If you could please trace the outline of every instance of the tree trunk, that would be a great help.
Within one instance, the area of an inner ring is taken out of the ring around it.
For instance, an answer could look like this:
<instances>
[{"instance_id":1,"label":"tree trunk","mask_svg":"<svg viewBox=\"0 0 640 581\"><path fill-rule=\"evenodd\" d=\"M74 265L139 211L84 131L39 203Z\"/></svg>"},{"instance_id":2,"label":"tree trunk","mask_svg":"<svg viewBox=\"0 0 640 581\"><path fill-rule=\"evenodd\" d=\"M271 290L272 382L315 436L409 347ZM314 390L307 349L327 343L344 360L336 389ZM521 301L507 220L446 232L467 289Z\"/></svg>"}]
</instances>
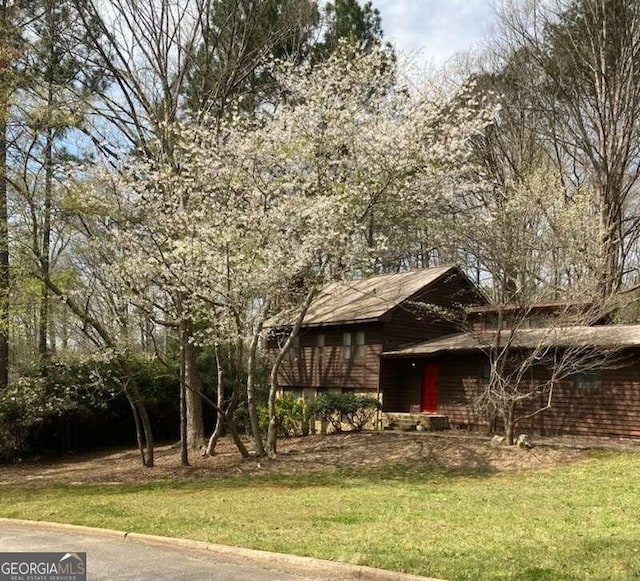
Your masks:
<instances>
[{"instance_id":1,"label":"tree trunk","mask_svg":"<svg viewBox=\"0 0 640 581\"><path fill-rule=\"evenodd\" d=\"M50 257L51 223L52 185L53 163L52 155L53 141L52 129L48 129L47 133L45 151L45 182L43 208L43 219L40 264L43 279L48 279L50 275ZM44 369L46 366L46 361L48 354L48 344L47 340L49 325L49 290L46 284L43 284L41 289L39 322L38 331L38 351Z\"/></svg>"},{"instance_id":2,"label":"tree trunk","mask_svg":"<svg viewBox=\"0 0 640 581\"><path fill-rule=\"evenodd\" d=\"M234 420L233 415L233 411L229 411L231 413L227 412L227 426L230 433L233 439L235 444L243 458L249 458L249 453L246 447L240 438Z\"/></svg>"},{"instance_id":3,"label":"tree trunk","mask_svg":"<svg viewBox=\"0 0 640 581\"><path fill-rule=\"evenodd\" d=\"M255 444L255 452L257 456L265 456L265 450L259 425L259 421L255 398L255 373L257 348L260 335L262 328L262 319L254 333L250 347L247 368L247 404L249 417L253 436Z\"/></svg>"},{"instance_id":4,"label":"tree trunk","mask_svg":"<svg viewBox=\"0 0 640 581\"><path fill-rule=\"evenodd\" d=\"M213 456L215 453L215 448L219 440L222 436L223 429L225 422L225 414L220 410L217 415L215 428L207 444L207 446L204 456Z\"/></svg>"},{"instance_id":5,"label":"tree trunk","mask_svg":"<svg viewBox=\"0 0 640 581\"><path fill-rule=\"evenodd\" d=\"M189 449L188 438L188 418L186 398L187 387L186 386L186 347L185 332L186 323L183 321L180 326L180 370L179 393L180 429L181 464L184 466L189 466L189 462L188 453Z\"/></svg>"},{"instance_id":6,"label":"tree trunk","mask_svg":"<svg viewBox=\"0 0 640 581\"><path fill-rule=\"evenodd\" d=\"M269 420L267 438L267 453L270 458L275 458L277 453L277 432L278 428L277 421L277 417L275 408L276 404L276 397L279 386L277 379L277 375L279 368L279 363L276 368L274 364L271 375L270 387L268 401Z\"/></svg>"},{"instance_id":7,"label":"tree trunk","mask_svg":"<svg viewBox=\"0 0 640 581\"><path fill-rule=\"evenodd\" d=\"M238 450L243 458L249 457L249 453L246 447L240 438L234 419L234 413L240 400L241 384L237 379L233 384L233 392L227 409L225 413L225 420L228 431L231 435Z\"/></svg>"},{"instance_id":8,"label":"tree trunk","mask_svg":"<svg viewBox=\"0 0 640 581\"><path fill-rule=\"evenodd\" d=\"M193 450L200 450L206 441L204 426L201 394L203 386L201 378L197 368L197 350L191 341L193 334L193 323L189 319L182 322L181 345L183 353L183 360L184 370L183 381L185 393L187 442L188 447Z\"/></svg>"},{"instance_id":9,"label":"tree trunk","mask_svg":"<svg viewBox=\"0 0 640 581\"><path fill-rule=\"evenodd\" d=\"M154 439L151 424L146 407L141 399L138 399L137 404L138 409L142 423L146 444L146 450L145 467L154 467ZM140 398L140 394L138 392L138 398ZM136 391L137 393L137 386Z\"/></svg>"},{"instance_id":10,"label":"tree trunk","mask_svg":"<svg viewBox=\"0 0 640 581\"><path fill-rule=\"evenodd\" d=\"M269 385L268 407L269 417L269 421L267 437L267 454L269 458L275 458L277 451L277 431L278 427L276 413L276 398L279 387L278 376L281 363L288 352L296 336L297 336L309 306L317 293L315 286L308 293L288 337L276 358L271 369Z\"/></svg>"},{"instance_id":11,"label":"tree trunk","mask_svg":"<svg viewBox=\"0 0 640 581\"><path fill-rule=\"evenodd\" d=\"M131 409L134 420L136 435L136 439L138 448L143 466L146 466L145 448L140 417L137 407L135 403L126 389L125 390L125 394Z\"/></svg>"},{"instance_id":12,"label":"tree trunk","mask_svg":"<svg viewBox=\"0 0 640 581\"><path fill-rule=\"evenodd\" d=\"M133 379L128 382L128 389L125 390L125 394L132 401L140 421L144 438L143 466L147 467L154 467L154 440L152 428L148 413L137 384ZM127 363L122 360L122 367L125 377L131 377ZM137 424L135 429L140 430ZM136 415L134 412L134 422Z\"/></svg>"},{"instance_id":13,"label":"tree trunk","mask_svg":"<svg viewBox=\"0 0 640 581\"><path fill-rule=\"evenodd\" d=\"M511 404L507 412L503 417L504 425L504 432L505 438L507 445L512 446L514 443L514 413L513 404Z\"/></svg>"},{"instance_id":14,"label":"tree trunk","mask_svg":"<svg viewBox=\"0 0 640 581\"><path fill-rule=\"evenodd\" d=\"M7 127L8 105L8 87L0 87L0 389L6 388L8 384L9 350L9 288L10 284L9 269L8 224L7 185ZM9 69L9 58L5 55L0 55L0 75ZM7 8L3 8L0 17L0 30L5 30L7 23L6 13ZM0 45L0 49L7 48Z\"/></svg>"},{"instance_id":15,"label":"tree trunk","mask_svg":"<svg viewBox=\"0 0 640 581\"><path fill-rule=\"evenodd\" d=\"M224 398L224 373L219 355L219 351L216 345L214 349L217 372L217 413L215 429L208 442L205 455L212 456L215 452L215 448L219 439L222 435L223 430L225 423L225 413L223 412Z\"/></svg>"},{"instance_id":16,"label":"tree trunk","mask_svg":"<svg viewBox=\"0 0 640 581\"><path fill-rule=\"evenodd\" d=\"M150 467L154 467L154 439L150 420L143 400L135 380L130 380L124 388L124 392L131 408L135 424L137 445L140 453L143 466ZM121 361L121 368L125 377L130 377L128 365L125 361Z\"/></svg>"},{"instance_id":17,"label":"tree trunk","mask_svg":"<svg viewBox=\"0 0 640 581\"><path fill-rule=\"evenodd\" d=\"M271 459L275 459L277 455L277 443L278 423L278 419L275 415L269 420L267 440L268 457Z\"/></svg>"},{"instance_id":18,"label":"tree trunk","mask_svg":"<svg viewBox=\"0 0 640 581\"><path fill-rule=\"evenodd\" d=\"M620 289L622 278L620 262L620 253L622 244L619 233L621 223L623 219L619 203L620 193L612 194L609 190L612 186L608 184L600 193L601 203L601 218L603 234L602 238L603 260L602 272L600 273L598 290L601 298L605 300Z\"/></svg>"},{"instance_id":19,"label":"tree trunk","mask_svg":"<svg viewBox=\"0 0 640 581\"><path fill-rule=\"evenodd\" d=\"M57 58L54 45L56 33L54 19L54 4L53 0L48 0L45 4L45 15L48 29L47 33L48 39L45 80L47 85L47 103L46 130L44 154L44 170L45 176L42 224L42 237L39 242L40 250L40 264L42 280L47 280L50 276L51 213L52 203L53 167L53 151L54 131L51 125L52 119L49 118L54 108L54 87L57 65ZM41 290L39 323L38 330L38 349L43 370L46 370L46 361L48 354L48 345L47 340L49 325L49 289L44 283Z\"/></svg>"},{"instance_id":20,"label":"tree trunk","mask_svg":"<svg viewBox=\"0 0 640 581\"><path fill-rule=\"evenodd\" d=\"M69 326L69 322L68 311L63 307L58 310L60 318L61 326L60 330L61 350L65 353L68 349L70 337Z\"/></svg>"}]
</instances>

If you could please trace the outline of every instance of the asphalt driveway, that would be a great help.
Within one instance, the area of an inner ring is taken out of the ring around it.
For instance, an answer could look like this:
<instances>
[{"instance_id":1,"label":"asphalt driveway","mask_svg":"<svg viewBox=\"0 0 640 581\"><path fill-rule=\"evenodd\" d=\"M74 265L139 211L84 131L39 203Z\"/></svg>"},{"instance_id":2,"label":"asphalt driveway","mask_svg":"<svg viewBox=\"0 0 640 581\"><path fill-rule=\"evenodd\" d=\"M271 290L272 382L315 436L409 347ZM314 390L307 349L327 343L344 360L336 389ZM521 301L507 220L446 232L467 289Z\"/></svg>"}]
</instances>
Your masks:
<instances>
[{"instance_id":1,"label":"asphalt driveway","mask_svg":"<svg viewBox=\"0 0 640 581\"><path fill-rule=\"evenodd\" d=\"M244 581L254 579L266 580L316 579L320 577L298 576L244 562L227 559L198 550L160 546L77 532L45 530L37 526L31 527L0 522L0 552L52 551L57 552L87 552L87 579L92 580L189 580Z\"/></svg>"}]
</instances>

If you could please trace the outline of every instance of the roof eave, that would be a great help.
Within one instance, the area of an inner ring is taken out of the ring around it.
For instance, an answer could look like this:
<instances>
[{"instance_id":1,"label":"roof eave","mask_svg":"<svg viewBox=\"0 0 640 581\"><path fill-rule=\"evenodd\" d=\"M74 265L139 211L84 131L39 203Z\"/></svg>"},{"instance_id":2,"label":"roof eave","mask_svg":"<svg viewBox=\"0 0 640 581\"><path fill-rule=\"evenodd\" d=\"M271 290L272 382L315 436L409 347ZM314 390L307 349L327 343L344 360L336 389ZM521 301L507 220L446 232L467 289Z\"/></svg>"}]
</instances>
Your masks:
<instances>
[{"instance_id":1,"label":"roof eave","mask_svg":"<svg viewBox=\"0 0 640 581\"><path fill-rule=\"evenodd\" d=\"M311 328L349 325L370 323L379 322L382 317L371 317L367 318L354 319L334 321L305 322L304 321L300 328Z\"/></svg>"},{"instance_id":2,"label":"roof eave","mask_svg":"<svg viewBox=\"0 0 640 581\"><path fill-rule=\"evenodd\" d=\"M428 357L440 355L444 353L470 353L478 351L482 349L482 346L471 348L444 348L432 351L426 352L417 351L415 352L391 351L382 353L381 356L388 359L404 359Z\"/></svg>"},{"instance_id":3,"label":"roof eave","mask_svg":"<svg viewBox=\"0 0 640 581\"><path fill-rule=\"evenodd\" d=\"M301 325L300 329L328 327L334 327L347 325L366 324L380 322L380 317L369 317L371 318L352 319L348 320L332 321L304 322ZM290 323L286 324L282 324L265 327L270 330L275 331L287 329L291 328L293 324Z\"/></svg>"}]
</instances>

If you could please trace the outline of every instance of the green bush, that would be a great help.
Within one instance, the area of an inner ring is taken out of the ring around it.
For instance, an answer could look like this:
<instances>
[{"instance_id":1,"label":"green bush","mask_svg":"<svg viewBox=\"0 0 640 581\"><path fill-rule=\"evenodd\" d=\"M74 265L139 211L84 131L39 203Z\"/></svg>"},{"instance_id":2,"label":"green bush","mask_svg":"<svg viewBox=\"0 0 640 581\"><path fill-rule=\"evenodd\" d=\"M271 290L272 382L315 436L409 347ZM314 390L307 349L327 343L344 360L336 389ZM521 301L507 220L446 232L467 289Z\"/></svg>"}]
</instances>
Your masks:
<instances>
[{"instance_id":1,"label":"green bush","mask_svg":"<svg viewBox=\"0 0 640 581\"><path fill-rule=\"evenodd\" d=\"M34 424L31 416L27 414L23 414L24 408L23 404L10 387L0 393L0 462L6 462L14 459L22 449Z\"/></svg>"},{"instance_id":2,"label":"green bush","mask_svg":"<svg viewBox=\"0 0 640 581\"><path fill-rule=\"evenodd\" d=\"M128 377L124 377L122 367L112 352L103 352L89 355L58 358L53 357L48 360L46 366L35 364L18 370L19 376L4 390L0 391L0 461L12 460L29 449L28 441L36 441L42 428L58 418L86 420L106 413L114 400L121 394L124 383L134 378L147 405L164 405L173 400L177 391L176 382L156 361L142 355L127 354Z\"/></svg>"},{"instance_id":3,"label":"green bush","mask_svg":"<svg viewBox=\"0 0 640 581\"><path fill-rule=\"evenodd\" d=\"M283 396L276 401L276 415L278 419L278 424L283 436L288 437L302 434L304 430L305 412L306 405L302 398L296 398L290 394L283 394Z\"/></svg>"},{"instance_id":4,"label":"green bush","mask_svg":"<svg viewBox=\"0 0 640 581\"><path fill-rule=\"evenodd\" d=\"M348 424L352 430L361 431L373 418L377 410L381 408L380 402L372 397L336 392L328 392L319 395L312 405L312 413L320 419L329 422L336 432L341 432L343 423Z\"/></svg>"},{"instance_id":5,"label":"green bush","mask_svg":"<svg viewBox=\"0 0 640 581\"><path fill-rule=\"evenodd\" d=\"M4 461L9 460L22 453L29 436L34 433L50 418L63 416L76 417L90 414L94 410L106 408L108 402L113 396L113 392L105 382L104 370L99 370L88 362L73 362L51 361L44 375L42 370L29 370L0 393L0 460Z\"/></svg>"},{"instance_id":6,"label":"green bush","mask_svg":"<svg viewBox=\"0 0 640 581\"><path fill-rule=\"evenodd\" d=\"M310 406L306 404L303 398L295 398L292 394L286 393L276 400L276 417L278 424L278 432L280 436L287 437L307 435L309 431L310 411ZM268 409L265 405L258 408L260 428L263 432L267 431L269 422Z\"/></svg>"}]
</instances>

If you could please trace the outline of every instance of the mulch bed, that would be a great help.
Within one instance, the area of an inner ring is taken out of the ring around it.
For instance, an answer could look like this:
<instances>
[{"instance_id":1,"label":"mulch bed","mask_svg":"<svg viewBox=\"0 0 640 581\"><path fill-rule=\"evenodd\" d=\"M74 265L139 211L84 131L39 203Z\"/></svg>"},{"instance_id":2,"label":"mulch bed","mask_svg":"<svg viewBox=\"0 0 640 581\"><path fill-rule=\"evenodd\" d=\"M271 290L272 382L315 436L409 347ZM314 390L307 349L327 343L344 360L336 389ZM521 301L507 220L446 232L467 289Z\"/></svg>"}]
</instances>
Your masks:
<instances>
[{"instance_id":1,"label":"mulch bed","mask_svg":"<svg viewBox=\"0 0 640 581\"><path fill-rule=\"evenodd\" d=\"M76 454L55 458L36 458L0 467L0 485L22 484L45 485L56 483L72 484L131 483L189 477L198 478L249 476L269 473L288 474L306 473L334 468L376 467L392 464L420 464L429 463L447 469L474 469L496 472L520 469L546 468L577 461L587 457L592 449L613 449L640 450L640 441L609 438L561 437L534 439L534 448L529 450L503 446L492 447L488 438L472 433L458 432L417 433L383 431L379 432L345 433L326 436L315 435L280 440L278 457L274 460L259 458L242 459L230 439L224 438L219 442L215 456L203 458L191 453L191 467L180 466L180 451L177 445L159 446L156 450L156 466L152 469L141 467L139 453L134 449Z\"/></svg>"}]
</instances>

